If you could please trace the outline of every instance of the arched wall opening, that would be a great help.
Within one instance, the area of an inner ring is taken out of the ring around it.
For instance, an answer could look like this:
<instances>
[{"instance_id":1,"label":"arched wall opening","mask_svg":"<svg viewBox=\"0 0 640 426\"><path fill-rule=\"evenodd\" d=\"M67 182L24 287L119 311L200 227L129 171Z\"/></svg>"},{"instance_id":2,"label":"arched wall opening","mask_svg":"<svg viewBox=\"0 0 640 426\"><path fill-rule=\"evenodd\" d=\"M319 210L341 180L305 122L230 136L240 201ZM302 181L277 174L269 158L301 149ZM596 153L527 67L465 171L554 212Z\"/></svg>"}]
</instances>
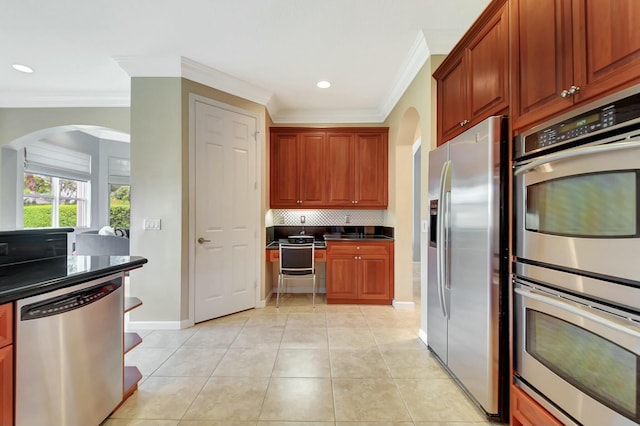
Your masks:
<instances>
[{"instance_id":1,"label":"arched wall opening","mask_svg":"<svg viewBox=\"0 0 640 426\"><path fill-rule=\"evenodd\" d=\"M420 287L419 264L414 265L413 258L414 242L416 233L414 231L414 206L416 202L420 205L420 191L415 191L414 184L415 176L421 176L421 169L415 170L415 152L414 147L417 141L421 139L421 118L417 109L413 107L408 107L402 116L395 141L395 229L396 249L395 282L395 300L399 303L411 303L415 300L420 300ZM416 230L419 239L420 231ZM417 275L413 272L417 267Z\"/></svg>"},{"instance_id":2,"label":"arched wall opening","mask_svg":"<svg viewBox=\"0 0 640 426\"><path fill-rule=\"evenodd\" d=\"M0 194L2 201L0 208L0 229L24 229L24 218L23 197L26 153L30 147L36 147L44 154L45 164L47 152L54 152L62 155L60 162L66 161L65 154L82 156L88 163L87 180L90 184L88 216L87 229L97 229L109 222L109 200L110 183L117 181L123 184L128 182L128 167L130 155L130 137L128 133L116 129L93 125L60 125L32 131L5 142L0 150ZM109 164L120 164L119 172L115 172L115 167Z\"/></svg>"}]
</instances>

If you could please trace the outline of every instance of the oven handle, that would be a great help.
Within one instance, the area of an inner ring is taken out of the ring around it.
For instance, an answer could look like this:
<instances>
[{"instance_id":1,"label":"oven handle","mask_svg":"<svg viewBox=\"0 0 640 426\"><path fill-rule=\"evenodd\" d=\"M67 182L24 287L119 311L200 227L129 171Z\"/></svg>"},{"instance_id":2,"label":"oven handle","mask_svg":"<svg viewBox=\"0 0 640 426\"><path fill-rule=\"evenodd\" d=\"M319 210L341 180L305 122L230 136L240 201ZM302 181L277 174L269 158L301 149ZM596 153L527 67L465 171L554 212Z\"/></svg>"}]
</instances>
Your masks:
<instances>
[{"instance_id":1,"label":"oven handle","mask_svg":"<svg viewBox=\"0 0 640 426\"><path fill-rule=\"evenodd\" d=\"M578 148L562 151L544 156L527 164L516 167L514 175L520 175L528 172L542 165L564 159L572 158L587 155L636 148L640 147L640 140L633 140L623 142Z\"/></svg>"},{"instance_id":2,"label":"oven handle","mask_svg":"<svg viewBox=\"0 0 640 426\"><path fill-rule=\"evenodd\" d=\"M597 315L584 309L577 308L569 304L560 301L556 299L539 293L532 290L524 290L519 288L515 288L514 291L518 294L526 298L527 297L552 306L559 308L595 322L599 324L636 338L640 338L640 332L631 329L627 327L622 326L599 315Z\"/></svg>"}]
</instances>

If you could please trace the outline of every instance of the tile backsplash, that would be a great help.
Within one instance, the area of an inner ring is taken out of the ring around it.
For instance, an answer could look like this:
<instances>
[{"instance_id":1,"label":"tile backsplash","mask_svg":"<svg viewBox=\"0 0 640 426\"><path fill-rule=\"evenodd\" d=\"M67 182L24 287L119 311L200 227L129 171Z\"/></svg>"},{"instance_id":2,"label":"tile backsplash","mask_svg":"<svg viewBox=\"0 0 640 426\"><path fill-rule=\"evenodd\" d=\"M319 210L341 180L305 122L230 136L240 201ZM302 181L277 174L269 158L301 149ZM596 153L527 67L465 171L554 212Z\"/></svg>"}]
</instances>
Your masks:
<instances>
[{"instance_id":1,"label":"tile backsplash","mask_svg":"<svg viewBox=\"0 0 640 426\"><path fill-rule=\"evenodd\" d=\"M312 226L341 226L345 225L356 226L382 226L384 223L384 210L336 210L332 209L304 210L271 209L272 225L299 226L299 225Z\"/></svg>"}]
</instances>

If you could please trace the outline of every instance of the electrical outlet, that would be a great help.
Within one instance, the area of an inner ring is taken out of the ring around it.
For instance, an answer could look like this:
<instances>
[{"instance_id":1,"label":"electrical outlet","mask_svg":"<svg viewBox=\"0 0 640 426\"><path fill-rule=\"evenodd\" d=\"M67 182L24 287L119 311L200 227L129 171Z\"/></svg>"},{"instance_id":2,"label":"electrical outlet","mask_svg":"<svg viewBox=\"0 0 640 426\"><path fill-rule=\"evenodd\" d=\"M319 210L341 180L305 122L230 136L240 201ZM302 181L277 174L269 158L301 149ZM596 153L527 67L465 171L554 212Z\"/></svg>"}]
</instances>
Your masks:
<instances>
[{"instance_id":1,"label":"electrical outlet","mask_svg":"<svg viewBox=\"0 0 640 426\"><path fill-rule=\"evenodd\" d=\"M349 224L350 222L351 224L351 217L350 215L346 215L345 218L345 223Z\"/></svg>"},{"instance_id":2,"label":"electrical outlet","mask_svg":"<svg viewBox=\"0 0 640 426\"><path fill-rule=\"evenodd\" d=\"M303 215L301 215L300 218L300 223L303 224L306 222L306 217Z\"/></svg>"}]
</instances>

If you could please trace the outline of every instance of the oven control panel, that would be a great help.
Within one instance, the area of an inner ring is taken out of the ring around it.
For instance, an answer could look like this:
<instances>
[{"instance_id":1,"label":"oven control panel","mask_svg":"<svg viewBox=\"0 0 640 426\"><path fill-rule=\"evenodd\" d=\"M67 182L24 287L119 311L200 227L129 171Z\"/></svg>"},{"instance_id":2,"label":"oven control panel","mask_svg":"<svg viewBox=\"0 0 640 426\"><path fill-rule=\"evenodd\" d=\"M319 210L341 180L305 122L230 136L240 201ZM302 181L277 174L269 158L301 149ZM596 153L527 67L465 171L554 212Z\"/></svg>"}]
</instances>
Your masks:
<instances>
[{"instance_id":1,"label":"oven control panel","mask_svg":"<svg viewBox=\"0 0 640 426\"><path fill-rule=\"evenodd\" d=\"M640 118L640 93L602 105L567 119L561 120L553 124L546 126L539 130L529 133L525 133L517 138L513 158L517 159L541 152L556 146L581 139L591 134L598 133L613 129L632 121Z\"/></svg>"}]
</instances>

